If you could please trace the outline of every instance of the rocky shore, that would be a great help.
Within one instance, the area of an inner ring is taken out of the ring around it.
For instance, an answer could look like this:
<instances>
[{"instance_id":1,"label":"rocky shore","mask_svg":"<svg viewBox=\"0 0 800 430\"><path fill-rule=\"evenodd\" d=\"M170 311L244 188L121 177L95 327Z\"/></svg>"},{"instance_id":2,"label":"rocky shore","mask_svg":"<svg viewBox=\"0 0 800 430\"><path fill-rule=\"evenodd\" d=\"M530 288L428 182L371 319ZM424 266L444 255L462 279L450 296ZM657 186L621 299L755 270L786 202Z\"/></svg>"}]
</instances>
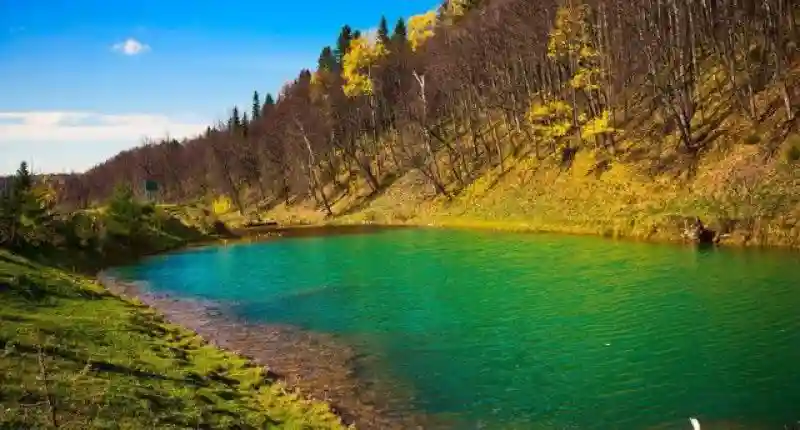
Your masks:
<instances>
[{"instance_id":1,"label":"rocky shore","mask_svg":"<svg viewBox=\"0 0 800 430\"><path fill-rule=\"evenodd\" d=\"M168 321L191 330L210 343L248 358L268 368L272 375L306 396L328 402L345 423L364 429L452 428L453 423L446 423L415 411L409 406L410 394L397 389L390 381L361 378L359 374L359 362L361 358L353 348L330 335L302 330L292 326L275 324L254 324L231 318L225 304L174 297L150 291L145 287L134 282L124 282L104 272L98 275L98 280L111 292L127 298L135 298L163 314Z\"/></svg>"}]
</instances>

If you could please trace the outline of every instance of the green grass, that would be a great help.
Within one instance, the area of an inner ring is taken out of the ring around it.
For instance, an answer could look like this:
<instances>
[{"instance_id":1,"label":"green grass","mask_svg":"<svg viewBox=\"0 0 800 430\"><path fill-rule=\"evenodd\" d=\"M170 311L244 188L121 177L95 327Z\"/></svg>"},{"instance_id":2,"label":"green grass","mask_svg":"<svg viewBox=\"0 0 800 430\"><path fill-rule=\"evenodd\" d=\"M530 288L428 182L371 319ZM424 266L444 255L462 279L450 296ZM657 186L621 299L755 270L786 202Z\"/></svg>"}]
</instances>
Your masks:
<instances>
[{"instance_id":1,"label":"green grass","mask_svg":"<svg viewBox=\"0 0 800 430\"><path fill-rule=\"evenodd\" d=\"M306 400L271 378L267 370L245 359L207 344L194 333L165 322L161 316L144 306L113 295L90 279L38 264L0 249L0 429L39 428L122 428L137 429L162 428L341 428L340 420L325 403Z\"/></svg>"}]
</instances>

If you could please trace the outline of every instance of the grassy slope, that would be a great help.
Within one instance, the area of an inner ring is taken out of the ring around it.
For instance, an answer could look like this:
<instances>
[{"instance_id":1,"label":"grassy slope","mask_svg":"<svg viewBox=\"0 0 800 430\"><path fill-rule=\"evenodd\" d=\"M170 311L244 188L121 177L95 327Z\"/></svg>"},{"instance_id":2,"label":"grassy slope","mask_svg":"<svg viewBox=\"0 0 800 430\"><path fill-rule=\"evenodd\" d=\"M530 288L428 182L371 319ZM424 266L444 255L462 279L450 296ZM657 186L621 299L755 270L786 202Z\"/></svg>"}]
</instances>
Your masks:
<instances>
[{"instance_id":1,"label":"grassy slope","mask_svg":"<svg viewBox=\"0 0 800 430\"><path fill-rule=\"evenodd\" d=\"M335 217L327 220L309 198L287 207L281 204L260 216L291 224L326 223L401 223L562 232L660 240L680 240L686 220L698 216L713 228L726 234L723 243L800 247L800 161L792 160L800 150L797 120L787 124L777 93L772 89L763 92L758 101L765 115L755 124L739 114L731 100L710 92L702 96L700 109L695 119L696 139L707 141L708 149L698 161L695 175L687 175L688 160L678 150L677 132L664 134L664 121L657 113L632 119L618 138L620 152L612 161L602 152L587 148L580 150L570 169L562 169L554 159L537 160L529 152L505 159L503 170L496 166L483 170L477 178L450 200L434 197L430 186L418 171L410 171L376 195L369 196L365 184L355 188L357 193L338 195L329 188L329 195L333 195ZM530 152L532 144L518 134L510 133L500 124L504 134ZM609 169L597 174L597 166L610 160ZM800 69L796 68L789 79L800 82ZM231 215L227 221L234 224L242 218Z\"/></svg>"},{"instance_id":2,"label":"grassy slope","mask_svg":"<svg viewBox=\"0 0 800 430\"><path fill-rule=\"evenodd\" d=\"M0 406L0 428L47 428L53 425L53 413L47 400L51 398L59 428L314 428L340 428L339 420L325 404L303 400L297 395L286 391L281 383L270 380L267 371L238 356L218 350L187 330L167 323L152 310L110 294L92 280L40 265L0 250Z\"/></svg>"}]
</instances>

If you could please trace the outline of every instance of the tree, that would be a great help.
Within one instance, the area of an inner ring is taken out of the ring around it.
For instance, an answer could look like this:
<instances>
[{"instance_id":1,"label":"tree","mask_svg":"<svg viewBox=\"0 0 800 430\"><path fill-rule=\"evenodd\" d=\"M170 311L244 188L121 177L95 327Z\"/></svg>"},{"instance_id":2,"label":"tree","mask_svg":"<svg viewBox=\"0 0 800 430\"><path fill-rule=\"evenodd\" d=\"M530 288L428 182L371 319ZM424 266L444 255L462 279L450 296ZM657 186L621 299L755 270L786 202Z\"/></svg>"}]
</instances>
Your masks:
<instances>
[{"instance_id":1,"label":"tree","mask_svg":"<svg viewBox=\"0 0 800 430\"><path fill-rule=\"evenodd\" d=\"M382 16L378 27L377 34L377 38L379 43L384 46L390 46L390 39L387 20L385 16Z\"/></svg>"},{"instance_id":2,"label":"tree","mask_svg":"<svg viewBox=\"0 0 800 430\"><path fill-rule=\"evenodd\" d=\"M433 37L436 24L436 14L433 10L423 14L413 16L409 19L408 26L408 40L413 51L418 50L429 38Z\"/></svg>"},{"instance_id":3,"label":"tree","mask_svg":"<svg viewBox=\"0 0 800 430\"><path fill-rule=\"evenodd\" d=\"M252 119L253 121L257 121L259 119L262 109L259 96L258 91L254 91L253 97L252 110Z\"/></svg>"},{"instance_id":4,"label":"tree","mask_svg":"<svg viewBox=\"0 0 800 430\"><path fill-rule=\"evenodd\" d=\"M10 187L0 195L0 235L0 245L19 250L23 249L28 246L37 246L52 238L52 211L55 200L54 192L45 181L41 179L37 185L26 162L22 162L16 173L12 179Z\"/></svg>"},{"instance_id":5,"label":"tree","mask_svg":"<svg viewBox=\"0 0 800 430\"><path fill-rule=\"evenodd\" d=\"M330 46L325 46L321 52L318 62L318 70L325 70L331 72L335 70L337 65L337 59L334 54Z\"/></svg>"},{"instance_id":6,"label":"tree","mask_svg":"<svg viewBox=\"0 0 800 430\"><path fill-rule=\"evenodd\" d=\"M132 244L141 233L145 225L143 217L144 213L143 206L136 202L132 187L126 183L122 183L117 185L108 203L105 215L106 226L108 233L116 239L124 243Z\"/></svg>"},{"instance_id":7,"label":"tree","mask_svg":"<svg viewBox=\"0 0 800 430\"><path fill-rule=\"evenodd\" d=\"M262 106L262 111L261 116L266 116L274 109L275 105L275 101L271 93L267 93L264 102Z\"/></svg>"},{"instance_id":8,"label":"tree","mask_svg":"<svg viewBox=\"0 0 800 430\"><path fill-rule=\"evenodd\" d=\"M234 106L231 112L230 118L228 122L228 131L233 132L239 130L242 124L240 116L238 107Z\"/></svg>"},{"instance_id":9,"label":"tree","mask_svg":"<svg viewBox=\"0 0 800 430\"><path fill-rule=\"evenodd\" d=\"M379 59L387 53L386 48L379 40L371 41L363 36L351 41L350 47L343 59L342 64L342 76L345 82L343 89L346 95L350 96L365 95L371 95L373 92L373 83L370 74L370 67Z\"/></svg>"},{"instance_id":10,"label":"tree","mask_svg":"<svg viewBox=\"0 0 800 430\"><path fill-rule=\"evenodd\" d=\"M353 33L351 27L348 25L344 25L337 40L336 50L334 51L334 55L338 64L342 63L344 57L349 49L350 43L353 38Z\"/></svg>"},{"instance_id":11,"label":"tree","mask_svg":"<svg viewBox=\"0 0 800 430\"><path fill-rule=\"evenodd\" d=\"M33 184L33 177L29 170L27 162L24 161L20 163L20 166L17 170L12 180L12 189L16 192L22 194L29 192Z\"/></svg>"},{"instance_id":12,"label":"tree","mask_svg":"<svg viewBox=\"0 0 800 430\"><path fill-rule=\"evenodd\" d=\"M394 45L399 45L406 42L408 37L407 36L407 29L406 24L403 18L399 18L397 22L394 29L391 39Z\"/></svg>"}]
</instances>

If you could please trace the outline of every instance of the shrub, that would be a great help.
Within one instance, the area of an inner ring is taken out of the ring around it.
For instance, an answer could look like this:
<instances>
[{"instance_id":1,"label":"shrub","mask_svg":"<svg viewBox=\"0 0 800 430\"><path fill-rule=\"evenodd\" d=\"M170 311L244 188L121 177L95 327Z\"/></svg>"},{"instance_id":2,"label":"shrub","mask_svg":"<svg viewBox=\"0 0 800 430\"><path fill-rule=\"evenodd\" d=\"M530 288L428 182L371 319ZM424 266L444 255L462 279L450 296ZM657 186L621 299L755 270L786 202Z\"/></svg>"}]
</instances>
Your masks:
<instances>
[{"instance_id":1,"label":"shrub","mask_svg":"<svg viewBox=\"0 0 800 430\"><path fill-rule=\"evenodd\" d=\"M787 141L786 148L784 152L784 158L786 162L792 163L800 161L800 136L796 135L792 135Z\"/></svg>"},{"instance_id":2,"label":"shrub","mask_svg":"<svg viewBox=\"0 0 800 430\"><path fill-rule=\"evenodd\" d=\"M231 201L228 197L223 195L215 199L212 204L212 208L215 215L220 216L228 213L231 209L232 205Z\"/></svg>"}]
</instances>

